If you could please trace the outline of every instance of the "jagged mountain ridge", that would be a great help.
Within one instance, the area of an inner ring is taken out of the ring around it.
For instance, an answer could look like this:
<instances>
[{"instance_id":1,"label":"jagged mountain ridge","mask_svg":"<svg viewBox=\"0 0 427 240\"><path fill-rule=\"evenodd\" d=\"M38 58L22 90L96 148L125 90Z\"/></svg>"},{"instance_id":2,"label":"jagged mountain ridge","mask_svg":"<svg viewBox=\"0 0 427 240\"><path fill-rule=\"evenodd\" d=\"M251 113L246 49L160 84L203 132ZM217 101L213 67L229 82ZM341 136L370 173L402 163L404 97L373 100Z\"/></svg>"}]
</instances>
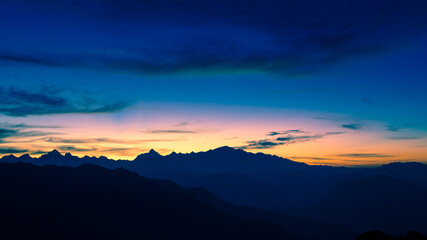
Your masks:
<instances>
[{"instance_id":1,"label":"jagged mountain ridge","mask_svg":"<svg viewBox=\"0 0 427 240\"><path fill-rule=\"evenodd\" d=\"M48 153L42 155L38 158L32 157L27 153L17 157L13 154L4 156L0 159L1 162L30 162L37 165L49 164L58 162L72 165L76 164L69 160L73 160L78 164L95 161L99 165L107 165L113 163L120 165L128 163L139 164L143 164L145 160L158 160L165 166L164 163L171 164L172 159L177 163L190 168L187 163L195 164L201 167L206 164L205 170L208 171L207 167L213 167L209 172L219 171L223 172L253 170L258 167L257 171L268 170L273 171L289 170L289 168L301 170L302 169L320 169L324 172L343 171L350 171L363 170L357 172L363 172L373 174L388 174L404 170L412 174L417 171L422 171L427 170L427 165L419 162L404 162L406 163L396 162L387 164L377 167L358 168L334 167L328 166L310 165L300 162L293 161L290 159L262 153L252 153L226 146L225 146L203 152L179 153L173 152L168 155L161 155L153 149L146 153L139 154L134 160L112 160L104 156L96 157L85 156L80 158L68 152L63 155L59 151L55 149ZM259 162L265 165L259 168ZM154 161L149 161L152 165ZM197 163L190 161L199 161ZM210 164L216 164L212 166Z\"/></svg>"},{"instance_id":2,"label":"jagged mountain ridge","mask_svg":"<svg viewBox=\"0 0 427 240\"><path fill-rule=\"evenodd\" d=\"M309 216L315 210L319 203L331 197L341 184L347 184L371 176L380 174L427 186L427 165L419 163L395 163L373 168L353 168L322 166L312 166L275 156L259 153L255 154L228 147L223 147L209 151L196 153L173 153L163 156L152 150L148 153L138 155L134 161L120 160L116 161L103 157L91 157L87 156L80 158L67 153L63 155L56 151L44 155L38 158L31 158L28 154L17 157L11 155L3 157L0 162L25 162L40 165L79 166L84 163L95 164L111 169L124 168L150 178L169 179L184 187L193 188L203 188L210 191L221 199L239 206L255 207L267 210L280 211L300 217ZM378 229L385 231L390 229Z\"/></svg>"},{"instance_id":3,"label":"jagged mountain ridge","mask_svg":"<svg viewBox=\"0 0 427 240\"><path fill-rule=\"evenodd\" d=\"M84 163L92 163L108 167L112 165L123 167L130 166L140 168L150 168L150 171L166 172L170 170L172 172L192 172L215 173L222 173L226 172L241 173L284 170L290 167L295 168L303 168L309 166L303 163L296 162L283 158L277 156L259 153L255 154L226 146L204 152L192 153L173 153L163 156L152 149L147 153L139 154L133 161L123 160L111 160L105 157L92 157L86 156L79 158L68 153L61 155L56 149L38 158L33 158L26 154L19 157L12 155L5 156L0 160L3 162L19 162L19 161L32 163L37 165L54 164L58 164L70 166L75 166Z\"/></svg>"}]
</instances>

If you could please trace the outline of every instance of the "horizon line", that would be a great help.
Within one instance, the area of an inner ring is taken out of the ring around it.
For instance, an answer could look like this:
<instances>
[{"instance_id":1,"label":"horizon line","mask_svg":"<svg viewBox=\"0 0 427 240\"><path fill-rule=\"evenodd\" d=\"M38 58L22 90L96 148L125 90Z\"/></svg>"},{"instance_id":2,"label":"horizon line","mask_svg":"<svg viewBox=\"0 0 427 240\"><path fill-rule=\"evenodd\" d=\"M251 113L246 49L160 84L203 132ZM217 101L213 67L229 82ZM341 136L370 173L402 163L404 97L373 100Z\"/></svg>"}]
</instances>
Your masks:
<instances>
[{"instance_id":1,"label":"horizon line","mask_svg":"<svg viewBox=\"0 0 427 240\"><path fill-rule=\"evenodd\" d=\"M195 152L193 151L186 153L172 151L171 153L163 155L158 152L152 148L149 151L138 154L135 158L131 159L115 159L102 155L98 156L92 155L85 155L82 157L75 155L70 151L62 152L55 148L51 151L37 154L30 154L30 152L24 152L20 155L14 155L19 153L4 154L0 159L1 160L6 157L11 156L16 158L20 158L27 155L33 159L38 159L49 154L54 152L58 152L62 157L69 155L77 158L82 159L86 157L91 158L98 158L96 159L104 158L111 161L125 161L132 162L136 160L140 156L152 153L157 155L160 157L165 157L173 155L189 155L193 154L204 153L220 149L231 149L235 151L242 151L248 154L259 154L266 155L279 158L285 160L292 161L292 162L305 164L308 166L324 166L338 168L373 168L387 165L391 164L402 163L400 164L409 163L414 163L427 164L427 161L406 161L408 162L401 161L397 161L385 163L377 164L350 165L342 166L337 166L325 164L310 164L305 162L292 160L292 158L282 157L277 155L260 152L255 153L246 151L244 149L227 146L226 145L219 147L210 149L205 151L201 151ZM38 157L32 157L35 155L41 155Z\"/></svg>"}]
</instances>

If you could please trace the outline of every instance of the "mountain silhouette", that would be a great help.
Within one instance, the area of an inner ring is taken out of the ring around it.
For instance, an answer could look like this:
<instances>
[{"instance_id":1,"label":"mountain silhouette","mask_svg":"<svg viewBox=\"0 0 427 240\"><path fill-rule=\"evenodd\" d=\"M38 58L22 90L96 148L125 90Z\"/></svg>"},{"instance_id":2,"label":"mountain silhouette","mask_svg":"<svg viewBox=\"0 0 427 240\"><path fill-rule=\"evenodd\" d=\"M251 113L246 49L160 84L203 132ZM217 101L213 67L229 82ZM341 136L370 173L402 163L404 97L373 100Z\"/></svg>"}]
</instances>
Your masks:
<instances>
[{"instance_id":1,"label":"mountain silhouette","mask_svg":"<svg viewBox=\"0 0 427 240\"><path fill-rule=\"evenodd\" d=\"M320 240L330 240L335 239L339 240L348 239L353 239L357 235L348 228L342 225L336 224L337 225L326 224L318 221L314 221L306 218L294 217L282 212L272 211L249 207L236 207L225 202L219 199L211 193L203 189L195 188L189 190L191 195L195 196L199 200L210 205L217 209L233 216L236 216L248 219L260 220L266 222L282 226L295 235L302 237L303 239Z\"/></svg>"},{"instance_id":2,"label":"mountain silhouette","mask_svg":"<svg viewBox=\"0 0 427 240\"><path fill-rule=\"evenodd\" d=\"M157 159L163 157L153 149L152 149L147 153L141 154L137 156L134 160L136 162L143 160L152 159Z\"/></svg>"},{"instance_id":3,"label":"mountain silhouette","mask_svg":"<svg viewBox=\"0 0 427 240\"><path fill-rule=\"evenodd\" d=\"M249 220L238 217L231 216L199 201L185 190L170 181L150 180L123 169L109 170L98 166L85 164L76 168L52 166L38 167L25 163L9 164L2 163L0 167L0 190L2 194L0 201L2 207L0 217L1 239L164 239L297 239L280 226L256 220Z\"/></svg>"},{"instance_id":4,"label":"mountain silhouette","mask_svg":"<svg viewBox=\"0 0 427 240\"><path fill-rule=\"evenodd\" d=\"M210 151L184 154L180 153L173 153L163 156L153 150L147 153L140 154L134 161L120 160L111 160L105 157L91 157L87 156L80 158L67 153L63 155L56 151L44 155L39 158L32 158L28 155L17 157L12 155L4 156L0 162L25 162L39 165L78 166L85 163L99 165L109 169L124 168L150 178L165 179L171 180L186 188L200 188L207 189L222 200L241 207L256 208L274 212L280 211L293 216L312 218L335 225L342 224L358 232L364 232L372 230L379 230L396 235L402 235L415 229L424 233L423 220L418 213L425 212L426 207L418 203L416 199L421 199L427 187L427 165L419 163L393 163L378 167L362 168L355 168L320 166L312 166L276 156L260 153L250 153L243 150L229 147L221 147ZM374 208L375 204L366 201L363 196L368 196L374 203L383 201L390 211L399 213L403 217L412 217L405 223L393 228L393 221L397 221L398 217L385 217L391 214L380 207ZM379 182L378 176L386 176L381 180L380 191L370 188ZM347 214L358 214L351 209L361 209L359 215L341 220ZM405 194L404 189L412 189L410 194ZM393 192L400 192L402 196L393 196ZM369 220L364 218L375 219L384 224ZM397 201L402 201L407 204L398 204ZM404 215L405 211L414 215ZM335 199L344 199L340 203ZM365 187L357 187L358 183ZM410 204L413 200L418 204ZM371 211L365 210L373 207Z\"/></svg>"},{"instance_id":5,"label":"mountain silhouette","mask_svg":"<svg viewBox=\"0 0 427 240\"><path fill-rule=\"evenodd\" d=\"M55 159L61 157L62 157L61 153L55 149L50 152L46 154L42 155L42 158L49 159Z\"/></svg>"},{"instance_id":6,"label":"mountain silhouette","mask_svg":"<svg viewBox=\"0 0 427 240\"><path fill-rule=\"evenodd\" d=\"M414 162L408 162L404 163L392 163L381 166L377 168L368 168L364 169L365 174L372 175L386 175L395 177L410 181L422 183L427 184L427 165L422 163Z\"/></svg>"}]
</instances>

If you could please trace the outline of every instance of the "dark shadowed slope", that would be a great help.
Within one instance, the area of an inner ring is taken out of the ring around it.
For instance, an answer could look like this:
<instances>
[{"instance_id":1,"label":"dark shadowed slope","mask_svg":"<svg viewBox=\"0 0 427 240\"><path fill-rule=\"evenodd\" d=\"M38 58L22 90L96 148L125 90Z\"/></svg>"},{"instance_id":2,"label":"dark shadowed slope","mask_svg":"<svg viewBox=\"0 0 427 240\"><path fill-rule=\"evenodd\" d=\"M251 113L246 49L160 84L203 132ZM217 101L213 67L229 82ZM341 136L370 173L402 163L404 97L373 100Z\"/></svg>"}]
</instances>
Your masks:
<instances>
[{"instance_id":1,"label":"dark shadowed slope","mask_svg":"<svg viewBox=\"0 0 427 240\"><path fill-rule=\"evenodd\" d=\"M2 158L0 162L27 162L39 165L51 164L63 166L77 166L84 163L96 164L111 169L115 169L121 167L151 178L169 179L184 187L203 188L212 192L221 199L236 205L260 208L267 210L282 211L295 216L311 216L311 210L329 198L335 189L341 184L362 180L380 174L389 176L427 186L427 165L419 163L395 163L373 168L351 168L320 166L311 166L275 156L260 153L255 154L228 147L223 147L209 151L185 154L175 153L163 156L153 150L147 153L139 155L134 161L116 161L103 157L87 157L79 158L68 153L62 156L57 150L37 158L32 158L28 155L24 155L19 158L11 155ZM317 215L318 219L335 223L347 223L349 228L357 227L362 218L356 218L355 222L338 221L330 218L329 214L325 213ZM342 193L350 195L364 196L368 193L362 188L356 188L354 192ZM414 225L412 229L405 229L398 234L404 234L411 230L417 230L421 219L411 219L418 225ZM358 198L347 197L348 204L358 204ZM381 195L370 195L370 199L384 200ZM395 205L396 211L405 209L404 205ZM395 191L391 182L389 192ZM388 227L377 229L388 232ZM412 201L408 196L407 201Z\"/></svg>"},{"instance_id":2,"label":"dark shadowed slope","mask_svg":"<svg viewBox=\"0 0 427 240\"><path fill-rule=\"evenodd\" d=\"M330 173L351 171L343 168L317 167L310 166L279 157L260 153L255 154L228 147L222 147L210 151L186 154L173 154L162 156L154 151L140 155L133 161L115 161L102 157L98 158L88 157L79 158L69 154L61 155L56 150L37 158L32 158L28 155L24 155L18 158L11 155L2 158L1 162L26 162L38 165L52 164L62 166L77 166L83 163L97 164L112 169L121 167L131 170L148 177L170 179L186 187L193 187L206 188L225 200L235 204L262 208L272 210L278 210L296 213L326 196L328 192L335 186L335 180L326 179Z\"/></svg>"},{"instance_id":3,"label":"dark shadowed slope","mask_svg":"<svg viewBox=\"0 0 427 240\"><path fill-rule=\"evenodd\" d=\"M253 208L237 207L222 201L206 190L200 189L184 189L169 181L150 180L122 169L110 170L92 165L85 165L75 168L50 166L38 167L28 164L19 163L15 164L0 164L0 174L2 196L1 203L9 207L3 210L2 226L9 230L8 235L32 233L39 236L44 235L50 226L54 226L57 232L53 231L52 237L75 228L85 231L92 229L87 233L98 234L105 226L117 236L125 231L131 236L140 236L139 232L135 233L132 231L145 229L145 226L156 229L160 226L167 228L174 224L168 231L180 231L176 234L198 234L206 238L203 234L217 228L218 234L223 234L221 239L227 238L229 234L239 234L243 237L259 236L262 231L268 231L279 236L286 236L285 240L293 238L286 232L308 239L316 240L325 239L350 239L355 235L344 227L330 225L306 219L293 217L283 213L267 211ZM48 225L29 227L36 221L49 222ZM250 230L238 233L244 227L251 227L255 222L257 227ZM15 227L22 225L21 231ZM79 214L86 217L81 220ZM286 231L275 226L282 226ZM72 236L78 236L78 232Z\"/></svg>"},{"instance_id":4,"label":"dark shadowed slope","mask_svg":"<svg viewBox=\"0 0 427 240\"><path fill-rule=\"evenodd\" d=\"M261 220L262 221L282 226L290 232L307 240L338 240L353 239L357 234L348 228L342 225L333 225L311 220L306 218L296 217L290 216L282 212L275 211L271 211L249 207L237 207L229 204L222 201L206 190L200 189L189 189L189 193L197 198L197 199L233 216L238 216L247 219Z\"/></svg>"},{"instance_id":5,"label":"dark shadowed slope","mask_svg":"<svg viewBox=\"0 0 427 240\"><path fill-rule=\"evenodd\" d=\"M369 176L362 179L341 184L334 190L330 197L318 206L309 217L316 219L321 219L328 222L345 224L360 232L364 232L374 230L380 230L391 234L398 235L404 234L416 230L426 234L427 230L426 218L427 214L427 186L414 183L383 175Z\"/></svg>"},{"instance_id":6,"label":"dark shadowed slope","mask_svg":"<svg viewBox=\"0 0 427 240\"><path fill-rule=\"evenodd\" d=\"M398 163L392 163L388 164L375 168L368 168L360 169L359 172L366 175L385 175L399 178L405 180L425 184L427 184L427 165L422 163L414 162L401 163L397 162Z\"/></svg>"},{"instance_id":7,"label":"dark shadowed slope","mask_svg":"<svg viewBox=\"0 0 427 240\"><path fill-rule=\"evenodd\" d=\"M395 237L384 233L379 231L372 231L360 235L360 236L355 239L358 240L427 240L427 236L425 236L415 231L411 232L404 236Z\"/></svg>"},{"instance_id":8,"label":"dark shadowed slope","mask_svg":"<svg viewBox=\"0 0 427 240\"><path fill-rule=\"evenodd\" d=\"M258 221L233 217L215 209L197 200L177 185L169 181L149 180L136 174L123 169L111 170L92 165L83 165L77 168L50 166L38 167L28 164L19 163L17 164L0 164L0 188L1 196L0 225L2 238L27 239L295 239L281 227Z\"/></svg>"}]
</instances>

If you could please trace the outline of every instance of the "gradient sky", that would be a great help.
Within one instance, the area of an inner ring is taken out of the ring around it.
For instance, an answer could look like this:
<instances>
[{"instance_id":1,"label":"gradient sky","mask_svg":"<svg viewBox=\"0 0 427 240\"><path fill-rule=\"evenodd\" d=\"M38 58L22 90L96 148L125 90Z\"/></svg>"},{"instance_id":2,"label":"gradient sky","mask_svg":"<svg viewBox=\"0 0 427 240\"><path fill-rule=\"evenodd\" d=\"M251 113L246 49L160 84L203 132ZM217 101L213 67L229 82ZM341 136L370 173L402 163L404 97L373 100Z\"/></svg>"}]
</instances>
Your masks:
<instances>
[{"instance_id":1,"label":"gradient sky","mask_svg":"<svg viewBox=\"0 0 427 240\"><path fill-rule=\"evenodd\" d=\"M102 155L117 159L132 159L138 154L153 148L161 153L202 151L226 145L254 152L263 152L313 164L344 165L374 165L397 161L427 161L427 5L427 1L361 0L356 1L318 0L287 1L261 0L212 1L204 0L151 0L147 1L127 0L118 1L108 0L3 0L0 11L0 155L29 153L33 155L40 155L54 148L77 155Z\"/></svg>"}]
</instances>

